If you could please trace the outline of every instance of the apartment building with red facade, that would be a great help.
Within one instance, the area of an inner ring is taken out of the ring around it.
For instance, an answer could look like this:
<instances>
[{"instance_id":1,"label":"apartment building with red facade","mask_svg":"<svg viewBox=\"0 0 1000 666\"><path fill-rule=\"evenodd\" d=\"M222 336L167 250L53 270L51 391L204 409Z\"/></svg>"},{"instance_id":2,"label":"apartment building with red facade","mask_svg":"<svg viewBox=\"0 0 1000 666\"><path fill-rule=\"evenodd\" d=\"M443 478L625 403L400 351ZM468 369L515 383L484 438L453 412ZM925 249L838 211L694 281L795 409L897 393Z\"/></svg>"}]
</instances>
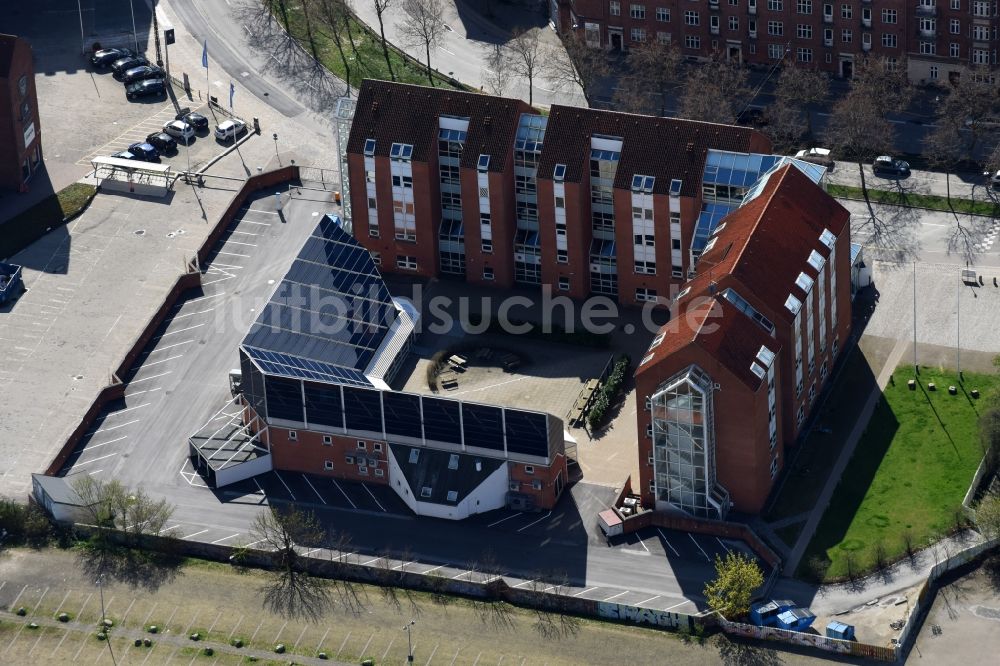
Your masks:
<instances>
[{"instance_id":1,"label":"apartment building with red facade","mask_svg":"<svg viewBox=\"0 0 1000 666\"><path fill-rule=\"evenodd\" d=\"M641 493L645 507L679 509L698 516L723 517L731 508L746 513L760 512L784 463L786 449L794 443L812 410L849 335L851 324L851 257L849 213L794 164L778 164L757 183L740 206L717 225L697 264L696 274L676 298L670 322L659 331L636 371L637 411Z\"/></svg>"},{"instance_id":2,"label":"apartment building with red facade","mask_svg":"<svg viewBox=\"0 0 1000 666\"><path fill-rule=\"evenodd\" d=\"M26 191L30 180L36 172L43 167L41 135L32 51L29 42L23 38L0 33L0 188L21 191Z\"/></svg>"},{"instance_id":3,"label":"apartment building with red facade","mask_svg":"<svg viewBox=\"0 0 1000 666\"><path fill-rule=\"evenodd\" d=\"M750 128L554 105L545 117L520 101L471 93L368 80L361 85L346 153L353 231L358 242L372 252L383 271L455 278L505 288L515 285L551 285L555 292L580 299L598 293L628 304L639 304L669 295L669 286L684 282L692 273L698 250L695 243L706 202L704 183L707 164L714 158L770 152L770 139ZM731 198L737 202L752 182L733 189Z\"/></svg>"},{"instance_id":4,"label":"apartment building with red facade","mask_svg":"<svg viewBox=\"0 0 1000 666\"><path fill-rule=\"evenodd\" d=\"M999 19L997 4L988 0L820 0L553 0L552 15L559 31L576 31L594 48L625 50L653 40L675 44L686 57L705 59L715 54L735 62L769 66L779 61L822 70L841 77L851 77L855 62L871 54L899 64L905 63L910 81L929 83L957 76L968 66L996 66Z\"/></svg>"}]
</instances>

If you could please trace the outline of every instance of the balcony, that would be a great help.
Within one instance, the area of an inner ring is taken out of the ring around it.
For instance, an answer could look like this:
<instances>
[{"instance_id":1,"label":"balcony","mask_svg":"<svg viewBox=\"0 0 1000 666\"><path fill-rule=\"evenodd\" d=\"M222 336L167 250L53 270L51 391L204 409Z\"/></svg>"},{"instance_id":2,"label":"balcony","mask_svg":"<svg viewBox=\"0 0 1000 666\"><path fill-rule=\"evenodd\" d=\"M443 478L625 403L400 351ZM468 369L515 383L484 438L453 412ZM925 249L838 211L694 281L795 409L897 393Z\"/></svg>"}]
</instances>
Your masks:
<instances>
[{"instance_id":1,"label":"balcony","mask_svg":"<svg viewBox=\"0 0 1000 666\"><path fill-rule=\"evenodd\" d=\"M869 18L862 18L861 21L863 27L867 28L871 28L872 26L872 20L869 16Z\"/></svg>"},{"instance_id":2,"label":"balcony","mask_svg":"<svg viewBox=\"0 0 1000 666\"><path fill-rule=\"evenodd\" d=\"M936 6L929 6L921 4L916 9L916 14L919 16L937 16L937 10Z\"/></svg>"},{"instance_id":3,"label":"balcony","mask_svg":"<svg viewBox=\"0 0 1000 666\"><path fill-rule=\"evenodd\" d=\"M710 33L713 35L718 35L720 34L720 30L719 26L710 26Z\"/></svg>"},{"instance_id":4,"label":"balcony","mask_svg":"<svg viewBox=\"0 0 1000 666\"><path fill-rule=\"evenodd\" d=\"M823 17L823 22L828 24L832 24L833 22L833 15L831 14L824 14Z\"/></svg>"},{"instance_id":5,"label":"balcony","mask_svg":"<svg viewBox=\"0 0 1000 666\"><path fill-rule=\"evenodd\" d=\"M934 38L936 35L936 29L927 29L921 28L919 31L920 36L923 38Z\"/></svg>"},{"instance_id":6,"label":"balcony","mask_svg":"<svg viewBox=\"0 0 1000 666\"><path fill-rule=\"evenodd\" d=\"M711 9L719 10L719 0L709 0L709 4Z\"/></svg>"},{"instance_id":7,"label":"balcony","mask_svg":"<svg viewBox=\"0 0 1000 666\"><path fill-rule=\"evenodd\" d=\"M757 15L757 8L756 4L751 4L749 5L748 6L748 13L753 16Z\"/></svg>"},{"instance_id":8,"label":"balcony","mask_svg":"<svg viewBox=\"0 0 1000 666\"><path fill-rule=\"evenodd\" d=\"M832 47L833 45L833 39L831 38L824 38L824 46L828 47Z\"/></svg>"},{"instance_id":9,"label":"balcony","mask_svg":"<svg viewBox=\"0 0 1000 666\"><path fill-rule=\"evenodd\" d=\"M749 33L749 38L752 39L756 39L757 37L757 31L755 30L750 30Z\"/></svg>"},{"instance_id":10,"label":"balcony","mask_svg":"<svg viewBox=\"0 0 1000 666\"><path fill-rule=\"evenodd\" d=\"M862 42L862 47L863 51L867 52L871 50L872 47L871 42Z\"/></svg>"}]
</instances>

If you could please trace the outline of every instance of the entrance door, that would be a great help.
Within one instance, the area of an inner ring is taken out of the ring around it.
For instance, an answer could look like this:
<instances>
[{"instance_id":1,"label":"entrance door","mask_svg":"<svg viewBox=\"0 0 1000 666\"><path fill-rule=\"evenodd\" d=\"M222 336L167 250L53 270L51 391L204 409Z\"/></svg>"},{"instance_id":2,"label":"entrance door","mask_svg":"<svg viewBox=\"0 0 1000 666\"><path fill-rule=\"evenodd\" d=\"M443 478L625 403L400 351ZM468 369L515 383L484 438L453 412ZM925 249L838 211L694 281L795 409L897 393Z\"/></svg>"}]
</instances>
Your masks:
<instances>
[{"instance_id":1,"label":"entrance door","mask_svg":"<svg viewBox=\"0 0 1000 666\"><path fill-rule=\"evenodd\" d=\"M840 61L840 74L842 78L847 79L852 78L853 74L853 61L849 59L844 59Z\"/></svg>"},{"instance_id":2,"label":"entrance door","mask_svg":"<svg viewBox=\"0 0 1000 666\"><path fill-rule=\"evenodd\" d=\"M621 32L617 31L609 32L611 50L616 51L621 51L623 44L623 36Z\"/></svg>"},{"instance_id":3,"label":"entrance door","mask_svg":"<svg viewBox=\"0 0 1000 666\"><path fill-rule=\"evenodd\" d=\"M740 45L729 45L727 49L727 61L736 63L737 64L742 64L742 53Z\"/></svg>"}]
</instances>

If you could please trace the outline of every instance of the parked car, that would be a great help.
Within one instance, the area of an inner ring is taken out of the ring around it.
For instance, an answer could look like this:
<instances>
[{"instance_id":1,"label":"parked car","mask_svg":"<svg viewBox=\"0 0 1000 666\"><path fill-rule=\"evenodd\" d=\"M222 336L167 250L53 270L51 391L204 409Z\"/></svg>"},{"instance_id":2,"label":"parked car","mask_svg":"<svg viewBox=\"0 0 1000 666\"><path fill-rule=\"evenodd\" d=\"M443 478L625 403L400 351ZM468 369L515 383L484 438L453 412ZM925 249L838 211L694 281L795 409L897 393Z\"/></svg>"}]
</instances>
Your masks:
<instances>
[{"instance_id":1,"label":"parked car","mask_svg":"<svg viewBox=\"0 0 1000 666\"><path fill-rule=\"evenodd\" d=\"M872 165L875 175L890 178L898 178L908 176L910 172L910 167L908 163L902 160L899 160L886 155L876 157Z\"/></svg>"},{"instance_id":2,"label":"parked car","mask_svg":"<svg viewBox=\"0 0 1000 666\"><path fill-rule=\"evenodd\" d=\"M137 158L143 161L158 161L159 157L159 151L152 145L145 142L138 142L129 146L128 151L133 154Z\"/></svg>"},{"instance_id":3,"label":"parked car","mask_svg":"<svg viewBox=\"0 0 1000 666\"><path fill-rule=\"evenodd\" d=\"M1000 189L1000 170L993 172L987 171L982 174L987 180L988 184L994 189Z\"/></svg>"},{"instance_id":4,"label":"parked car","mask_svg":"<svg viewBox=\"0 0 1000 666\"><path fill-rule=\"evenodd\" d=\"M134 154L127 150L114 153L109 157L120 159L129 160L137 160L138 158Z\"/></svg>"},{"instance_id":5,"label":"parked car","mask_svg":"<svg viewBox=\"0 0 1000 666\"><path fill-rule=\"evenodd\" d=\"M138 56L127 56L119 59L113 62L111 66L115 80L121 80L126 71L141 66L150 64L146 57Z\"/></svg>"},{"instance_id":6,"label":"parked car","mask_svg":"<svg viewBox=\"0 0 1000 666\"><path fill-rule=\"evenodd\" d=\"M127 70L122 77L122 82L126 84L142 80L158 78L162 79L166 77L163 69L159 67L150 65L143 65Z\"/></svg>"},{"instance_id":7,"label":"parked car","mask_svg":"<svg viewBox=\"0 0 1000 666\"><path fill-rule=\"evenodd\" d=\"M800 160L827 167L827 169L832 170L835 164L831 156L831 150L818 147L808 149L804 149L797 152L794 157Z\"/></svg>"},{"instance_id":8,"label":"parked car","mask_svg":"<svg viewBox=\"0 0 1000 666\"><path fill-rule=\"evenodd\" d=\"M223 122L216 127L215 132L216 138L223 141L233 140L247 132L247 124L241 120L235 119L231 119Z\"/></svg>"},{"instance_id":9,"label":"parked car","mask_svg":"<svg viewBox=\"0 0 1000 666\"><path fill-rule=\"evenodd\" d=\"M196 112L186 112L176 116L176 120L181 120L191 125L197 131L204 130L208 130L209 126L209 122L208 118L201 114Z\"/></svg>"},{"instance_id":10,"label":"parked car","mask_svg":"<svg viewBox=\"0 0 1000 666\"><path fill-rule=\"evenodd\" d=\"M163 95L167 92L164 79L153 78L155 79L146 79L126 85L126 97L131 100L140 97L156 95Z\"/></svg>"},{"instance_id":11,"label":"parked car","mask_svg":"<svg viewBox=\"0 0 1000 666\"><path fill-rule=\"evenodd\" d=\"M109 66L115 61L135 55L130 49L124 48L109 48L96 51L91 57L90 61L94 66L103 68Z\"/></svg>"},{"instance_id":12,"label":"parked car","mask_svg":"<svg viewBox=\"0 0 1000 666\"><path fill-rule=\"evenodd\" d=\"M156 148L162 154L176 151L177 147L177 143L174 138L164 132L155 132L148 135L145 141Z\"/></svg>"},{"instance_id":13,"label":"parked car","mask_svg":"<svg viewBox=\"0 0 1000 666\"><path fill-rule=\"evenodd\" d=\"M195 132L191 125L183 121L177 120L166 122L162 131L186 144L195 138Z\"/></svg>"}]
</instances>

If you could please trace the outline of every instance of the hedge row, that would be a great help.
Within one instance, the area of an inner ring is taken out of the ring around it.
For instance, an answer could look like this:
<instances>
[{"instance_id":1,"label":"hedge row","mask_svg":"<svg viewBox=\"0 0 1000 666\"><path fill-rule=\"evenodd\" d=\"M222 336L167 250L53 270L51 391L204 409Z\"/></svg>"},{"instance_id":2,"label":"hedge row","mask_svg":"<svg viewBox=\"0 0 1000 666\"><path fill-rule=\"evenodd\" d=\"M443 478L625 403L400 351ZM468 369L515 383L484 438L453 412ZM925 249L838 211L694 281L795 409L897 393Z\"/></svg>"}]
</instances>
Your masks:
<instances>
[{"instance_id":1,"label":"hedge row","mask_svg":"<svg viewBox=\"0 0 1000 666\"><path fill-rule=\"evenodd\" d=\"M593 430L603 423L623 384L630 365L630 358L626 355L622 355L615 363L609 376L599 389L593 401L587 416L589 428Z\"/></svg>"}]
</instances>

